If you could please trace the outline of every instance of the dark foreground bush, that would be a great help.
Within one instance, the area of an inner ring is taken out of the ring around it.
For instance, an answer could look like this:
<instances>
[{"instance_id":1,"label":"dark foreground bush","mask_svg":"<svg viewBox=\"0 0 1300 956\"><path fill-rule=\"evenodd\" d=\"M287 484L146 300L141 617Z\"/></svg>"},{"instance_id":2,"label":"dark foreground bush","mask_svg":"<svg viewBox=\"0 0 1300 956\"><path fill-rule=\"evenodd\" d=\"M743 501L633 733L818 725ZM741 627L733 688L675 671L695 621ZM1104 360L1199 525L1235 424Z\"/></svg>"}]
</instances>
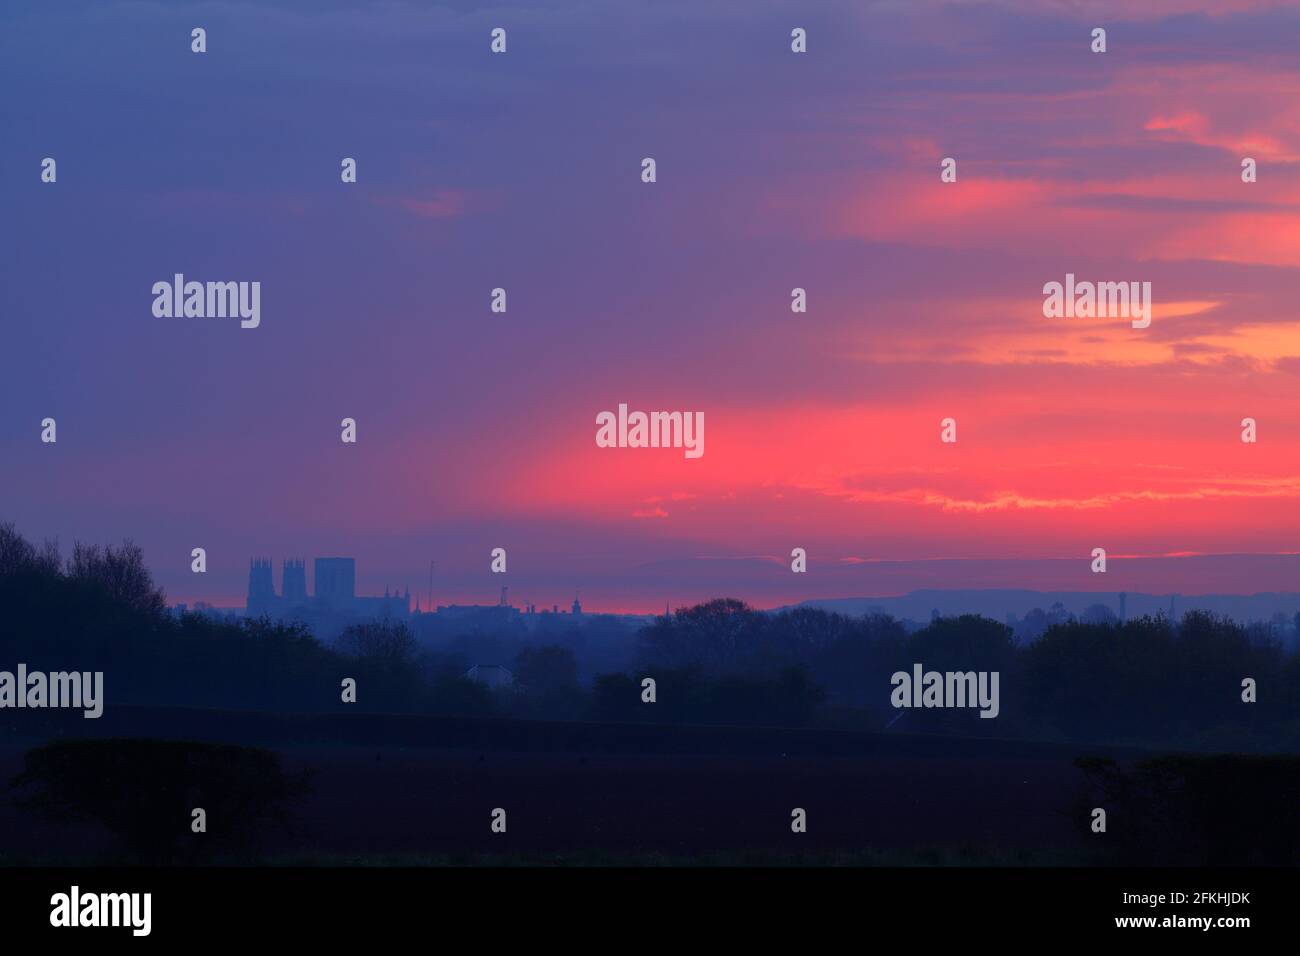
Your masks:
<instances>
[{"instance_id":1,"label":"dark foreground bush","mask_svg":"<svg viewBox=\"0 0 1300 956\"><path fill-rule=\"evenodd\" d=\"M149 863L195 861L223 854L256 852L267 837L292 831L290 809L308 790L307 774L285 774L276 753L259 748L151 739L61 740L30 750L25 756L25 768L9 785L20 794L17 805L55 823L96 822L119 838L126 856ZM205 810L207 832L192 833L193 809Z\"/></svg>"},{"instance_id":2,"label":"dark foreground bush","mask_svg":"<svg viewBox=\"0 0 1300 956\"><path fill-rule=\"evenodd\" d=\"M1299 756L1179 755L1150 758L1124 770L1111 758L1082 758L1075 762L1088 776L1089 788L1078 815L1089 842L1111 853L1122 862L1157 865L1287 865L1300 863L1300 760ZM1095 806L1106 810L1107 832L1091 833L1091 811Z\"/></svg>"}]
</instances>

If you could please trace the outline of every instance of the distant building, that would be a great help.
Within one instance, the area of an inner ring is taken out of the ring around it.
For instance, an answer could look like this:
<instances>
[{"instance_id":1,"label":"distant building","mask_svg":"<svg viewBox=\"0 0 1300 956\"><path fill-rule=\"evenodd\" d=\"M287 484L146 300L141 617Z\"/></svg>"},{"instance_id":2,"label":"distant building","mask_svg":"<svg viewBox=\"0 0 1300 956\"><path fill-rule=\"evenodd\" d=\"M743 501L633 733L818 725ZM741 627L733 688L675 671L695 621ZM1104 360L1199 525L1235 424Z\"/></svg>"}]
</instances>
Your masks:
<instances>
[{"instance_id":1,"label":"distant building","mask_svg":"<svg viewBox=\"0 0 1300 956\"><path fill-rule=\"evenodd\" d=\"M499 665L480 665L471 666L464 676L468 679L485 685L492 689L511 686L513 682L513 674L509 669Z\"/></svg>"},{"instance_id":2,"label":"distant building","mask_svg":"<svg viewBox=\"0 0 1300 956\"><path fill-rule=\"evenodd\" d=\"M271 561L262 559L250 559L250 568L247 607L250 615L269 614L274 608L276 597L273 581Z\"/></svg>"},{"instance_id":3,"label":"distant building","mask_svg":"<svg viewBox=\"0 0 1300 956\"><path fill-rule=\"evenodd\" d=\"M404 618L410 615L410 593L408 587L403 595L391 593L387 587L382 597L354 597L351 606L353 611L360 616L371 618Z\"/></svg>"},{"instance_id":4,"label":"distant building","mask_svg":"<svg viewBox=\"0 0 1300 956\"><path fill-rule=\"evenodd\" d=\"M520 616L520 610L510 605L437 605L436 615L446 621L460 621L487 626L506 624L518 620Z\"/></svg>"},{"instance_id":5,"label":"distant building","mask_svg":"<svg viewBox=\"0 0 1300 956\"><path fill-rule=\"evenodd\" d=\"M283 598L286 603L292 605L304 604L308 601L305 570L305 562L301 559L289 559L284 562L282 568Z\"/></svg>"},{"instance_id":6,"label":"distant building","mask_svg":"<svg viewBox=\"0 0 1300 956\"><path fill-rule=\"evenodd\" d=\"M586 615L576 595L569 610L562 611L558 605L540 611L535 604L525 603L522 609L509 604L509 593L503 586L498 602L491 605L436 605L419 611L419 602L412 603L409 587L399 592L389 586L381 597L356 594L356 559L349 557L323 557L314 559L314 593L308 594L305 558L289 558L282 562L282 591L276 591L271 560L259 558L251 559L246 615L302 623L318 637L329 641L357 622L383 620L406 622L417 639L433 640L450 635L531 630L541 627L581 626L604 620L600 615ZM483 681L497 687L503 679L499 673ZM508 683L510 671L500 668Z\"/></svg>"},{"instance_id":7,"label":"distant building","mask_svg":"<svg viewBox=\"0 0 1300 956\"><path fill-rule=\"evenodd\" d=\"M317 600L335 607L344 608L350 606L355 598L355 582L356 578L355 558L317 558L314 563L315 571L315 596Z\"/></svg>"},{"instance_id":8,"label":"distant building","mask_svg":"<svg viewBox=\"0 0 1300 956\"><path fill-rule=\"evenodd\" d=\"M251 559L246 614L253 617L267 616L274 619L291 620L308 625L317 636L327 639L340 633L352 624L365 620L384 619L406 621L411 617L409 588L401 594L387 588L383 597L357 596L356 591L356 561L351 557L315 559L315 594L308 596L304 559L287 559L282 564L282 592L277 594L274 587L271 560Z\"/></svg>"}]
</instances>

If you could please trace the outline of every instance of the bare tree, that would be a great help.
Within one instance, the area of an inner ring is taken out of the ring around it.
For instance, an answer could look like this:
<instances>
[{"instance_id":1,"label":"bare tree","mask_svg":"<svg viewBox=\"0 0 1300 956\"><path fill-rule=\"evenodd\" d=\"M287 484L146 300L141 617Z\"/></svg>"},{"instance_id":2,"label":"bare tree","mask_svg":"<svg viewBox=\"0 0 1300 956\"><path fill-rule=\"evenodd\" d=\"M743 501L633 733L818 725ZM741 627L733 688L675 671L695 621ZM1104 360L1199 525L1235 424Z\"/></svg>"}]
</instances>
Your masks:
<instances>
[{"instance_id":1,"label":"bare tree","mask_svg":"<svg viewBox=\"0 0 1300 956\"><path fill-rule=\"evenodd\" d=\"M13 523L0 523L0 576L26 571L53 575L58 574L62 563L55 540L47 539L41 548L37 549L18 533Z\"/></svg>"},{"instance_id":2,"label":"bare tree","mask_svg":"<svg viewBox=\"0 0 1300 956\"><path fill-rule=\"evenodd\" d=\"M150 572L144 562L142 550L128 538L118 550L111 546L87 545L77 542L66 567L69 578L95 583L114 599L136 610L156 614L164 613L166 607L164 593L155 586Z\"/></svg>"}]
</instances>

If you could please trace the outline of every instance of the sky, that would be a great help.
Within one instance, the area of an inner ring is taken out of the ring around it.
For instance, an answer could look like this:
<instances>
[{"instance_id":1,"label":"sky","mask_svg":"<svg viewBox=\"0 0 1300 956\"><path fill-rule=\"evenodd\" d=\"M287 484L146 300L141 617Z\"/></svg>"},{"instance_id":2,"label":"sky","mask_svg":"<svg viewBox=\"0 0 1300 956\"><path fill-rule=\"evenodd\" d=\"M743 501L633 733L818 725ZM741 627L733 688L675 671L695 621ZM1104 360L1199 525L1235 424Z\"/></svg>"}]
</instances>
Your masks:
<instances>
[{"instance_id":1,"label":"sky","mask_svg":"<svg viewBox=\"0 0 1300 956\"><path fill-rule=\"evenodd\" d=\"M899 594L921 586L1201 592L1300 590L1300 78L1298 8L1258 2L839 2L548 0L526 3L17 2L0 10L0 517L34 540L138 543L170 600L242 605L253 555L297 558L354 555L362 593L400 587L435 603L493 603L505 583L512 601L637 613L728 594L767 607L815 597ZM1116 318L1045 319L1042 286L1070 273L1089 281L1150 281L1155 308L1147 330ZM596 414L618 408L704 412L706 452L596 447ZM261 281L261 323L153 316L153 282ZM190 573L191 548L207 549L208 573ZM488 572L494 547L508 550L507 574ZM492 28L507 29L507 53L489 52ZM340 182L341 158L357 159L357 183ZM807 549L808 573L791 573L792 548ZM792 28L807 29L808 53L790 51ZM958 182L940 182L942 158L957 159ZM492 288L507 289L507 313L489 310ZM193 27L207 29L207 53L190 52ZM1089 51L1095 26L1107 28L1107 53ZM41 183L42 158L57 159L57 183ZM357 443L340 442L342 418L357 420ZM808 312L791 312L792 288L807 289ZM1241 158L1257 160L1258 182L1242 183ZM40 442L43 418L57 420L57 444ZM1242 418L1257 420L1258 442L1241 442ZM1107 574L1090 571L1095 547L1109 553ZM657 182L641 182L642 158L656 159ZM946 417L957 420L957 443L939 441Z\"/></svg>"}]
</instances>

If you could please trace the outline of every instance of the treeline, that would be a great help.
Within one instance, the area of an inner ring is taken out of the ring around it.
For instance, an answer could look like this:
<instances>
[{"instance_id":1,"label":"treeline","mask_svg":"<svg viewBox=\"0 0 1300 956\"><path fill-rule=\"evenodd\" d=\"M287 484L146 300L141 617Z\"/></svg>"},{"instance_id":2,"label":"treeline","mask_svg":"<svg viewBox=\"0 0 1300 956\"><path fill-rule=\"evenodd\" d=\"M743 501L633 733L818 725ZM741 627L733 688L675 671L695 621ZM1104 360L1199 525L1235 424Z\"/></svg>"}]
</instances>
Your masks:
<instances>
[{"instance_id":1,"label":"treeline","mask_svg":"<svg viewBox=\"0 0 1300 956\"><path fill-rule=\"evenodd\" d=\"M1120 623L1057 623L1033 643L1019 643L1005 624L975 616L938 619L910 635L898 620L882 615L853 618L804 607L772 615L731 599L720 599L664 615L638 632L629 666L596 676L580 645L524 646L501 662L513 670L514 686L494 691L464 676L474 661L463 646L435 648L420 643L402 623L380 622L355 626L328 647L299 626L263 620L224 622L197 614L171 615L136 546L77 546L65 561L53 544L31 545L7 525L0 525L0 669L104 671L107 704L141 704L285 711L359 710L404 713L516 716L576 720L844 726L865 729L1242 750L1286 749L1300 744L1300 656L1228 620L1193 611L1176 623L1159 616ZM893 709L891 675L919 664L929 671L998 671L999 717L981 720L976 709ZM356 704L341 702L343 679L357 680ZM1257 702L1242 702L1245 679L1255 682Z\"/></svg>"},{"instance_id":2,"label":"treeline","mask_svg":"<svg viewBox=\"0 0 1300 956\"><path fill-rule=\"evenodd\" d=\"M425 673L419 668L409 632L377 638L367 628L348 635L338 647L327 647L300 626L261 619L228 623L197 614L171 615L144 562L141 550L128 541L121 548L77 545L65 562L52 542L38 548L25 540L9 525L0 525L0 669L12 669L19 661L38 671L103 671L106 704L140 704L297 711L341 709L341 681L351 677L359 683L357 709L468 714L492 709L491 698L480 685L438 672Z\"/></svg>"},{"instance_id":3,"label":"treeline","mask_svg":"<svg viewBox=\"0 0 1300 956\"><path fill-rule=\"evenodd\" d=\"M1069 621L1051 626L1036 642L1018 642L1007 625L974 615L938 619L909 635L899 621L884 615L851 618L804 607L775 615L759 612L738 601L725 599L678 611L643 629L639 636L642 669L673 668L776 682L796 667L806 675L806 687L822 691L818 720L871 729L891 724L898 730L1241 750L1288 749L1300 744L1300 653L1286 651L1277 640L1203 611L1188 612L1177 623L1161 616L1106 623ZM998 671L1001 711L995 720L980 719L975 709L893 709L890 700L892 674L911 671L916 663L928 671ZM1248 678L1255 701L1245 702Z\"/></svg>"}]
</instances>

